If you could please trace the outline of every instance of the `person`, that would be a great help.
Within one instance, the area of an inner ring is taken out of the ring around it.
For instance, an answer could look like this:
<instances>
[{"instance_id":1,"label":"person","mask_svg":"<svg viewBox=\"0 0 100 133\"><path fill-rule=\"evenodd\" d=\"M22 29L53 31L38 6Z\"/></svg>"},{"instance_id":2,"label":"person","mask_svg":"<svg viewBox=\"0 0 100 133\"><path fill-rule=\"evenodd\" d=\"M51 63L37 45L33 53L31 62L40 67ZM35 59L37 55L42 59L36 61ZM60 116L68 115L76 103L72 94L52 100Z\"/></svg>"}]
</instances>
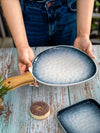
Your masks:
<instances>
[{"instance_id":1,"label":"person","mask_svg":"<svg viewBox=\"0 0 100 133\"><path fill-rule=\"evenodd\" d=\"M92 51L92 45L89 38L91 26L91 22L94 3L94 0L42 0L1 0L1 3L4 14L11 32L17 51L18 61L18 67L20 74L22 74L26 72L28 68L28 67L32 67L32 61L34 58L34 54L32 49L30 48L33 46L40 46L69 45L75 45L73 46L82 50L88 54L91 58L95 58Z\"/></svg>"}]
</instances>

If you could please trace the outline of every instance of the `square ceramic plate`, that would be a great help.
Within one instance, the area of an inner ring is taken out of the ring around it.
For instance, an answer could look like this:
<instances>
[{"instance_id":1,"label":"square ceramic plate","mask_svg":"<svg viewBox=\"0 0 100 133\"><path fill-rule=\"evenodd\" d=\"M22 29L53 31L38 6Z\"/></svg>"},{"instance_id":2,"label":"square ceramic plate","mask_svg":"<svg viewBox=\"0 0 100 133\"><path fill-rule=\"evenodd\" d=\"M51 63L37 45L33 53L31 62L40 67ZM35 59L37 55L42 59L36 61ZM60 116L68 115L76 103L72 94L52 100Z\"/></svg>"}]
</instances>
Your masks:
<instances>
[{"instance_id":1,"label":"square ceramic plate","mask_svg":"<svg viewBox=\"0 0 100 133\"><path fill-rule=\"evenodd\" d=\"M85 100L69 107L65 108L61 110L57 113L57 118L60 124L66 133L100 133L100 106L95 100L91 99L86 99L88 100Z\"/></svg>"}]
</instances>

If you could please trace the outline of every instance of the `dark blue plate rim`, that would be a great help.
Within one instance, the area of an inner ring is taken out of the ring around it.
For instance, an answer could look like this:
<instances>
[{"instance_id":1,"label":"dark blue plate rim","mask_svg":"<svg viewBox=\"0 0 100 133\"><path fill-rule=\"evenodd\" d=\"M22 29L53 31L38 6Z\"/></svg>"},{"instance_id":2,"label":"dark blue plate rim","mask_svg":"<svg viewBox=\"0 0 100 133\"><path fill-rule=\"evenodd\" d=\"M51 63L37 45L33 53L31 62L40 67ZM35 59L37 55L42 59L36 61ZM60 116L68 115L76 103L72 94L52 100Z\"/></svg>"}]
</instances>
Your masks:
<instances>
[{"instance_id":1,"label":"dark blue plate rim","mask_svg":"<svg viewBox=\"0 0 100 133\"><path fill-rule=\"evenodd\" d=\"M83 100L72 105L64 108L58 111L56 115L56 118L58 122L64 131L66 133L67 133L67 132L63 126L63 125L59 118L60 113L66 111L64 110L69 110L69 109L78 105L87 103L90 102L88 103L93 103L99 107L100 110L100 105L95 99L89 98L84 100Z\"/></svg>"}]
</instances>

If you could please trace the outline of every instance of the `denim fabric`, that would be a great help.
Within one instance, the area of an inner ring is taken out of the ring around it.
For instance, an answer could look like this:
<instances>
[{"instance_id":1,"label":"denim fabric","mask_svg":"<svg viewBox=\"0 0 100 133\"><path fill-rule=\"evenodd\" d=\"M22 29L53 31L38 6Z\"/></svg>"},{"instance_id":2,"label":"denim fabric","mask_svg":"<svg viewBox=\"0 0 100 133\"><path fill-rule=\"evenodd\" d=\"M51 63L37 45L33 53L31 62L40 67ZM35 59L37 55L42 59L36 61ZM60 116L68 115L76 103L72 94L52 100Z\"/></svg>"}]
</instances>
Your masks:
<instances>
[{"instance_id":1,"label":"denim fabric","mask_svg":"<svg viewBox=\"0 0 100 133\"><path fill-rule=\"evenodd\" d=\"M26 30L28 41L30 46L44 46L63 45L73 45L74 41L76 37L77 32L76 27L76 11L75 6L76 8L75 0L71 0L72 1L68 2L69 0L65 1L67 0L46 0L42 1L26 0L21 0L21 5L23 14L24 22ZM47 5L47 4L51 1L53 2L49 8ZM75 8L72 8L73 7Z\"/></svg>"},{"instance_id":2,"label":"denim fabric","mask_svg":"<svg viewBox=\"0 0 100 133\"><path fill-rule=\"evenodd\" d=\"M71 11L75 11L76 13L76 0L67 0L67 5L70 10Z\"/></svg>"}]
</instances>

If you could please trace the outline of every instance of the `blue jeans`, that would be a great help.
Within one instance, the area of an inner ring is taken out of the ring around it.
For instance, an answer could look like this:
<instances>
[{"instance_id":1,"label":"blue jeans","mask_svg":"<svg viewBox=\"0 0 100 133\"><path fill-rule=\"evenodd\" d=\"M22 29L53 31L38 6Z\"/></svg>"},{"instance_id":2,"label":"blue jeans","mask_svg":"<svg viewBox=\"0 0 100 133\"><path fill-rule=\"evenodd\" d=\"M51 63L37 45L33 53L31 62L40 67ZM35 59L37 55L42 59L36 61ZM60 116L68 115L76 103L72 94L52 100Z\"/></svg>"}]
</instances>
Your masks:
<instances>
[{"instance_id":1,"label":"blue jeans","mask_svg":"<svg viewBox=\"0 0 100 133\"><path fill-rule=\"evenodd\" d=\"M66 0L44 0L40 1L32 0L21 0L21 4L24 21L25 26L28 40L29 44L31 47L38 46L46 46L65 45L73 45L74 41L76 37L77 32L76 23L76 5L75 0L67 0L67 3ZM51 1L51 5L48 6L48 2L49 4Z\"/></svg>"}]
</instances>

